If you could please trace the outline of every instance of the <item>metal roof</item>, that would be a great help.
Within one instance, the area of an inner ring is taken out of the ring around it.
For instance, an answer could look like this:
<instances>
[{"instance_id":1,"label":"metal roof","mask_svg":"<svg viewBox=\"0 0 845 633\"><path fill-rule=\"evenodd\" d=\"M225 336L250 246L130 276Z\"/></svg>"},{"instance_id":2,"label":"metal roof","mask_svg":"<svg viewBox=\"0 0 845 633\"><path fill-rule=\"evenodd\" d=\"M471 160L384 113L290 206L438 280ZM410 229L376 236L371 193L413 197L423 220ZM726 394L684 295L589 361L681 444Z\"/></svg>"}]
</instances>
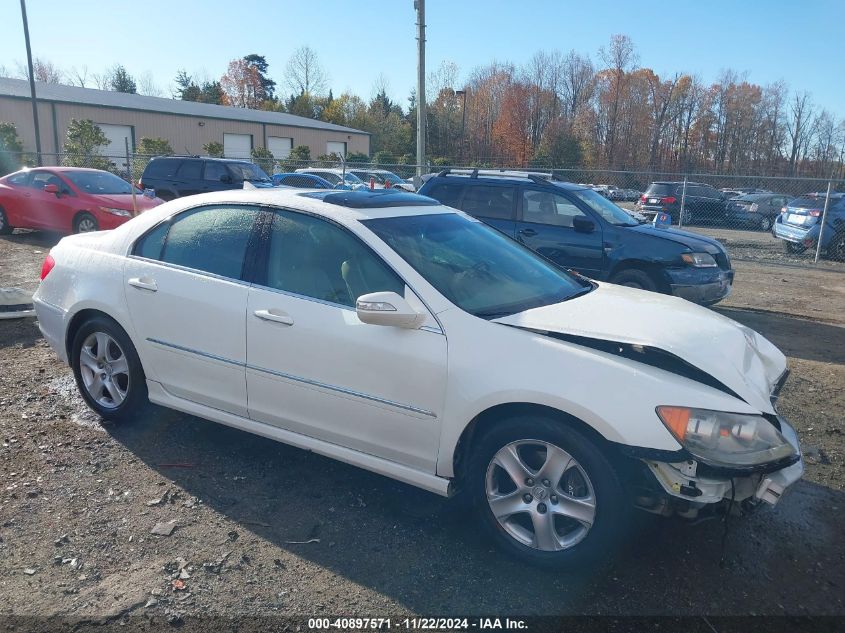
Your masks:
<instances>
[{"instance_id":1,"label":"metal roof","mask_svg":"<svg viewBox=\"0 0 845 633\"><path fill-rule=\"evenodd\" d=\"M231 120L368 135L370 133L359 130L291 114L225 106L172 99L46 83L36 81L36 98L41 101L98 106L102 107L206 118ZM0 77L0 97L30 98L29 82L25 80Z\"/></svg>"}]
</instances>

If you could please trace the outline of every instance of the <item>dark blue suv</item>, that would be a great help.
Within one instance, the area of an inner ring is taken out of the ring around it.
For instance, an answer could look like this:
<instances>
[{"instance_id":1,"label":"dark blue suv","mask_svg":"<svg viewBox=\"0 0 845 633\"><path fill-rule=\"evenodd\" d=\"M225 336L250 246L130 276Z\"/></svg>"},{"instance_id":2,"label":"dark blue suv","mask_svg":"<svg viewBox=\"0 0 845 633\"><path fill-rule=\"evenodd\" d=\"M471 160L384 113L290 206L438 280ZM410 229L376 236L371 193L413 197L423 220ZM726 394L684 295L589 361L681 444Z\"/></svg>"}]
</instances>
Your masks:
<instances>
[{"instance_id":1,"label":"dark blue suv","mask_svg":"<svg viewBox=\"0 0 845 633\"><path fill-rule=\"evenodd\" d=\"M418 193L434 198L444 204L461 210L491 225L561 266L572 269L589 277L622 285L675 295L705 305L716 303L729 294L735 276L723 246L714 239L672 228L639 223L623 209L591 189L578 185L552 180L548 174L483 170L444 170L426 181Z\"/></svg>"}]
</instances>

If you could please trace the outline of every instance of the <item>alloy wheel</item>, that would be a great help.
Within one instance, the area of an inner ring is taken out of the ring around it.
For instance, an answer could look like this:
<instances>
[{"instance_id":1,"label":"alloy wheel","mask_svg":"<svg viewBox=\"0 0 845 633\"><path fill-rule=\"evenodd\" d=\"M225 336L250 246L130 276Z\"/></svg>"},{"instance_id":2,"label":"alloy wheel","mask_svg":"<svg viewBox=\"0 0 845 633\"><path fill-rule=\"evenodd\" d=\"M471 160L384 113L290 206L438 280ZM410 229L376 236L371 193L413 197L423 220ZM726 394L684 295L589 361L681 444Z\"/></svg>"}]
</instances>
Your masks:
<instances>
[{"instance_id":1,"label":"alloy wheel","mask_svg":"<svg viewBox=\"0 0 845 633\"><path fill-rule=\"evenodd\" d=\"M77 229L79 233L90 232L97 230L96 222L91 218L87 217L83 217L77 224Z\"/></svg>"},{"instance_id":2,"label":"alloy wheel","mask_svg":"<svg viewBox=\"0 0 845 633\"><path fill-rule=\"evenodd\" d=\"M103 332L94 332L85 339L80 350L79 359L79 367L84 386L89 396L101 406L107 409L114 409L120 406L126 398L130 384L128 361L126 355L114 338Z\"/></svg>"},{"instance_id":3,"label":"alloy wheel","mask_svg":"<svg viewBox=\"0 0 845 633\"><path fill-rule=\"evenodd\" d=\"M519 440L505 445L494 455L487 468L485 488L488 505L499 526L511 537L522 544L541 551L559 551L573 547L585 538L594 524L596 515L596 498L592 482L583 468L574 457L558 446L541 440Z\"/></svg>"}]
</instances>

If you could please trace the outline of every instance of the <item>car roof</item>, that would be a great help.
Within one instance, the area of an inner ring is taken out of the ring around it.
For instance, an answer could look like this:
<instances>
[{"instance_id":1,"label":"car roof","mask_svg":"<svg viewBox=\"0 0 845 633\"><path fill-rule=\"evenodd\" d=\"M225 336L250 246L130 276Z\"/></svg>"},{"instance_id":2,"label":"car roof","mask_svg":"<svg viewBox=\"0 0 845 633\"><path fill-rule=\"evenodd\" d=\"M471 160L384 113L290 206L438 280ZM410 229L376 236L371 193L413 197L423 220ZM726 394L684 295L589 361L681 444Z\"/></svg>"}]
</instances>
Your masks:
<instances>
[{"instance_id":1,"label":"car roof","mask_svg":"<svg viewBox=\"0 0 845 633\"><path fill-rule=\"evenodd\" d=\"M513 181L558 187L567 190L578 190L591 189L587 186L564 181L554 180L551 175L547 173L523 171L503 170L463 169L445 169L426 181L429 182L434 179L453 180L459 180L464 183L469 182L497 183Z\"/></svg>"},{"instance_id":2,"label":"car roof","mask_svg":"<svg viewBox=\"0 0 845 633\"><path fill-rule=\"evenodd\" d=\"M175 160L200 160L216 162L233 163L246 163L251 164L251 161L244 159L205 156L193 155L170 155L166 156L156 156L151 158L150 161L154 161L166 159Z\"/></svg>"}]
</instances>

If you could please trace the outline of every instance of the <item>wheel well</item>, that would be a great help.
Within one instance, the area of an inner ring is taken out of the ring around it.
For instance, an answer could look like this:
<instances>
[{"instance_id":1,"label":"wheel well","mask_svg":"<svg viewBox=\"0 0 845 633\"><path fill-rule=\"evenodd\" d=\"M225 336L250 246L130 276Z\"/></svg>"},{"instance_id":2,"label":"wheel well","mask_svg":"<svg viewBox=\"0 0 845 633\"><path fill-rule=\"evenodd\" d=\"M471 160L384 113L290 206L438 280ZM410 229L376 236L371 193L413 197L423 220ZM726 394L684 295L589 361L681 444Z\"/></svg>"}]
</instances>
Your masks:
<instances>
[{"instance_id":1,"label":"wheel well","mask_svg":"<svg viewBox=\"0 0 845 633\"><path fill-rule=\"evenodd\" d=\"M619 455L614 445L597 431L582 420L558 409L534 403L507 403L492 407L478 414L467 426L462 433L457 443L453 457L453 465L456 482L460 486L471 449L477 444L480 438L502 420L523 416L539 416L555 420L574 428L593 441L597 448L613 463Z\"/></svg>"},{"instance_id":2,"label":"wheel well","mask_svg":"<svg viewBox=\"0 0 845 633\"><path fill-rule=\"evenodd\" d=\"M83 209L76 211L72 219L72 227L75 229L78 221L83 214L87 214L94 218L94 215L88 210Z\"/></svg>"},{"instance_id":3,"label":"wheel well","mask_svg":"<svg viewBox=\"0 0 845 633\"><path fill-rule=\"evenodd\" d=\"M65 339L65 346L68 359L71 357L71 345L76 334L84 323L96 317L102 317L106 318L120 326L114 319L107 314L99 310L93 309L83 309L73 316L68 326Z\"/></svg>"},{"instance_id":4,"label":"wheel well","mask_svg":"<svg viewBox=\"0 0 845 633\"><path fill-rule=\"evenodd\" d=\"M626 270L639 270L645 273L656 283L658 291L665 294L671 293L671 289L663 268L657 264L640 260L623 260L615 265L610 272L607 279L612 282L613 277Z\"/></svg>"}]
</instances>

